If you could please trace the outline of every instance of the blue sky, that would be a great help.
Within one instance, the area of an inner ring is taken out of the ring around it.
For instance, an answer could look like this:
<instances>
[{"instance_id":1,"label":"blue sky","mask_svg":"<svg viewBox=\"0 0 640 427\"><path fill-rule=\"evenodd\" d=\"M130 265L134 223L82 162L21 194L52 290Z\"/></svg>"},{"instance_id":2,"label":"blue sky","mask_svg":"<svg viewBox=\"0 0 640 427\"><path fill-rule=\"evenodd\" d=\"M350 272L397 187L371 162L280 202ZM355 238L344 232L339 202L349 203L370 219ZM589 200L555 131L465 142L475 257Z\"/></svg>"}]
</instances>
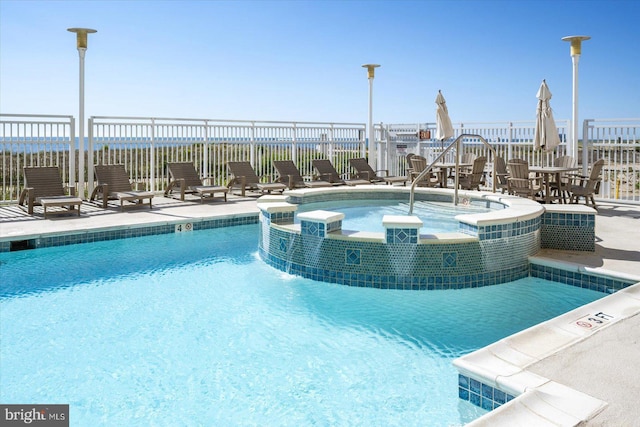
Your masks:
<instances>
[{"instance_id":1,"label":"blue sky","mask_svg":"<svg viewBox=\"0 0 640 427\"><path fill-rule=\"evenodd\" d=\"M65 31L71 27L90 27L99 31L89 36L85 75L85 116L121 116L302 121L367 122L368 107L368 83L363 63L379 63L374 82L374 121L389 123L434 122L437 90L442 89L453 122L494 122L535 120L537 89L545 78L553 95L551 103L556 119L571 119L572 67L568 43L560 39L569 35L590 35L592 39L583 43L579 67L579 118L640 118L640 2L632 0L578 1L455 1L204 1L26 1L0 0L0 113L78 115L78 58L74 34Z\"/></svg>"}]
</instances>

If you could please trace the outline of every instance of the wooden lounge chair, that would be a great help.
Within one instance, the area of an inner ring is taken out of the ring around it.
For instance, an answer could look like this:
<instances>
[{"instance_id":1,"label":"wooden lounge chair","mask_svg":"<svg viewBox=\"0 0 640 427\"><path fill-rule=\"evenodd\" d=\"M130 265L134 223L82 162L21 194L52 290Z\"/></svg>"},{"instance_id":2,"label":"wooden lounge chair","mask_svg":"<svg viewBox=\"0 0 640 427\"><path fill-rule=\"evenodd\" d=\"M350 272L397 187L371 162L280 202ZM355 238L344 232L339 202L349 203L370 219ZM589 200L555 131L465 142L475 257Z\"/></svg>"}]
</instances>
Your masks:
<instances>
[{"instance_id":1,"label":"wooden lounge chair","mask_svg":"<svg viewBox=\"0 0 640 427\"><path fill-rule=\"evenodd\" d=\"M322 159L312 160L312 163L318 174L319 179L326 181L334 185L348 185L350 186L371 184L368 180L356 179L343 179L338 173L333 165L330 160Z\"/></svg>"},{"instance_id":2,"label":"wooden lounge chair","mask_svg":"<svg viewBox=\"0 0 640 427\"><path fill-rule=\"evenodd\" d=\"M254 169L248 161L236 161L232 162L227 162L228 169L232 176L227 186L230 192L235 188L239 188L241 192L241 196L245 196L246 190L254 191L259 190L262 194L267 193L271 193L271 191L278 191L282 192L286 189L286 185L281 183L273 182L261 182L264 177L258 177Z\"/></svg>"},{"instance_id":3,"label":"wooden lounge chair","mask_svg":"<svg viewBox=\"0 0 640 427\"><path fill-rule=\"evenodd\" d=\"M279 175L279 181L287 186L291 190L298 188L307 188L330 187L333 185L325 180L314 180L305 181L295 164L290 160L284 160L282 161L274 161L273 163Z\"/></svg>"},{"instance_id":4,"label":"wooden lounge chair","mask_svg":"<svg viewBox=\"0 0 640 427\"><path fill-rule=\"evenodd\" d=\"M584 197L586 206L591 206L597 210L597 206L595 202L594 195L599 192L600 177L604 163L604 159L600 159L592 164L589 176L575 175L574 180L570 188L571 200L572 203L577 203L581 197Z\"/></svg>"},{"instance_id":5,"label":"wooden lounge chair","mask_svg":"<svg viewBox=\"0 0 640 427\"><path fill-rule=\"evenodd\" d=\"M357 171L357 175L359 179L365 179L373 183L385 183L391 185L395 183L401 183L405 186L408 179L407 177L393 176L389 176L388 170L381 170L377 172L384 172L385 176L378 176L376 172L370 166L365 158L353 158L349 160L352 167Z\"/></svg>"},{"instance_id":6,"label":"wooden lounge chair","mask_svg":"<svg viewBox=\"0 0 640 427\"><path fill-rule=\"evenodd\" d=\"M178 188L180 193L180 200L184 201L185 197L185 193L194 193L200 196L201 204L206 196L213 198L216 193L222 193L224 197L224 201L227 202L227 194L229 190L227 186L204 185L202 180L199 176L194 166L191 162L181 162L179 163L168 163L167 167L172 180L166 188L164 194L165 197L170 196L175 188Z\"/></svg>"},{"instance_id":7,"label":"wooden lounge chair","mask_svg":"<svg viewBox=\"0 0 640 427\"><path fill-rule=\"evenodd\" d=\"M75 190L69 186L69 194L65 193L59 169L58 167L24 167L25 186L19 198L19 206L24 207L25 203L27 211L31 216L34 212L34 206L39 205L43 207L45 220L48 215L59 214L76 213L80 217L80 210L82 203L82 199L75 196ZM50 207L62 208L62 210L48 211Z\"/></svg>"},{"instance_id":8,"label":"wooden lounge chair","mask_svg":"<svg viewBox=\"0 0 640 427\"><path fill-rule=\"evenodd\" d=\"M536 200L536 196L540 194L542 190L542 176L532 177L530 176L528 163L526 161L519 159L514 159L509 161L508 166L509 171L508 186L508 193L513 195L524 196Z\"/></svg>"},{"instance_id":9,"label":"wooden lounge chair","mask_svg":"<svg viewBox=\"0 0 640 427\"><path fill-rule=\"evenodd\" d=\"M94 170L97 182L97 185L92 192L90 199L92 201L102 198L102 207L106 209L107 205L109 199L116 199L120 201L121 210L125 208L125 202L133 203L135 207L142 204L148 198L150 210L152 207L152 199L155 195L151 192L134 190L132 185L129 179L129 175L122 164L117 164L113 165L95 165Z\"/></svg>"},{"instance_id":10,"label":"wooden lounge chair","mask_svg":"<svg viewBox=\"0 0 640 427\"><path fill-rule=\"evenodd\" d=\"M477 157L473 160L473 165L471 171L461 171L458 179L460 188L470 190L477 189L475 190L480 190L480 185L484 185L484 169L486 165L487 158L483 156Z\"/></svg>"}]
</instances>

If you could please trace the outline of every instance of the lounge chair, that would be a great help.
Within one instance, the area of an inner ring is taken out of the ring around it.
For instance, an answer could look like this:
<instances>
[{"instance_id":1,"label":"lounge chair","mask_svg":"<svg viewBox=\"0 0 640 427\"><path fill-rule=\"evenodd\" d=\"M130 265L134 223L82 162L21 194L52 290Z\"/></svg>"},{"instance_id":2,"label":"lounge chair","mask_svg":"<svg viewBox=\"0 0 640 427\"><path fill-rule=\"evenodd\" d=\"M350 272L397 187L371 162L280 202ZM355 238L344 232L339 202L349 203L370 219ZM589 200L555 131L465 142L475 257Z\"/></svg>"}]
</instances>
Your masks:
<instances>
[{"instance_id":1,"label":"lounge chair","mask_svg":"<svg viewBox=\"0 0 640 427\"><path fill-rule=\"evenodd\" d=\"M477 189L475 190L480 190L480 185L484 185L484 170L487 160L487 158L483 156L477 157L473 160L473 165L471 171L461 171L459 176L458 181L460 188L470 190Z\"/></svg>"},{"instance_id":2,"label":"lounge chair","mask_svg":"<svg viewBox=\"0 0 640 427\"><path fill-rule=\"evenodd\" d=\"M25 203L27 211L32 216L35 204L43 207L45 220L47 215L73 213L77 211L77 215L80 216L80 210L82 203L82 199L75 196L75 190L69 186L69 194L66 194L64 189L63 184L58 167L24 167L25 186L19 198L19 206L24 207ZM58 207L64 210L48 211L49 207Z\"/></svg>"},{"instance_id":3,"label":"lounge chair","mask_svg":"<svg viewBox=\"0 0 640 427\"><path fill-rule=\"evenodd\" d=\"M319 179L326 181L334 185L348 185L352 186L370 184L369 180L355 179L343 179L338 173L333 165L330 160L322 159L312 160L312 163L318 174Z\"/></svg>"},{"instance_id":4,"label":"lounge chair","mask_svg":"<svg viewBox=\"0 0 640 427\"><path fill-rule=\"evenodd\" d=\"M595 202L594 195L599 193L600 177L604 163L604 159L600 159L592 164L589 176L579 175L575 175L573 183L570 188L571 198L571 203L577 203L581 197L584 197L586 206L592 205L593 209L597 209L597 206Z\"/></svg>"},{"instance_id":5,"label":"lounge chair","mask_svg":"<svg viewBox=\"0 0 640 427\"><path fill-rule=\"evenodd\" d=\"M185 197L185 193L194 193L200 196L201 204L206 196L213 198L216 193L222 193L226 203L227 199L227 194L229 190L227 186L204 185L195 168L191 162L182 162L178 163L168 163L167 167L172 180L165 190L164 195L166 197L170 195L176 187L180 190L180 200L184 201Z\"/></svg>"},{"instance_id":6,"label":"lounge chair","mask_svg":"<svg viewBox=\"0 0 640 427\"><path fill-rule=\"evenodd\" d=\"M106 209L107 205L109 199L116 199L120 201L121 210L125 208L125 202L133 203L136 206L143 204L144 200L148 199L150 210L152 207L152 199L155 195L151 192L134 190L132 185L129 179L129 175L122 164L116 164L112 165L95 165L94 169L97 185L91 193L90 202L102 198L102 207Z\"/></svg>"},{"instance_id":7,"label":"lounge chair","mask_svg":"<svg viewBox=\"0 0 640 427\"><path fill-rule=\"evenodd\" d=\"M509 171L508 184L508 193L513 195L524 196L536 200L536 196L542 192L542 176L531 177L529 171L529 167L526 161L519 159L511 159L508 164Z\"/></svg>"},{"instance_id":8,"label":"lounge chair","mask_svg":"<svg viewBox=\"0 0 640 427\"><path fill-rule=\"evenodd\" d=\"M273 163L279 175L279 181L287 186L291 190L298 188L306 188L331 187L332 183L322 180L305 181L300 172L291 159L282 161L274 161Z\"/></svg>"},{"instance_id":9,"label":"lounge chair","mask_svg":"<svg viewBox=\"0 0 640 427\"><path fill-rule=\"evenodd\" d=\"M286 185L281 183L273 182L263 183L261 178L257 176L255 171L249 162L245 161L237 161L233 162L227 162L228 169L232 176L227 186L230 192L235 188L239 188L241 192L241 196L245 196L246 190L254 191L259 190L262 194L267 193L271 193L271 191L278 191L282 192L286 189Z\"/></svg>"},{"instance_id":10,"label":"lounge chair","mask_svg":"<svg viewBox=\"0 0 640 427\"><path fill-rule=\"evenodd\" d=\"M352 167L357 171L357 175L359 179L365 179L373 183L385 183L391 185L395 183L401 183L405 186L408 179L407 177L393 176L389 176L388 170L380 170L377 172L385 172L385 176L378 176L376 172L370 166L365 158L353 158L349 160Z\"/></svg>"}]
</instances>

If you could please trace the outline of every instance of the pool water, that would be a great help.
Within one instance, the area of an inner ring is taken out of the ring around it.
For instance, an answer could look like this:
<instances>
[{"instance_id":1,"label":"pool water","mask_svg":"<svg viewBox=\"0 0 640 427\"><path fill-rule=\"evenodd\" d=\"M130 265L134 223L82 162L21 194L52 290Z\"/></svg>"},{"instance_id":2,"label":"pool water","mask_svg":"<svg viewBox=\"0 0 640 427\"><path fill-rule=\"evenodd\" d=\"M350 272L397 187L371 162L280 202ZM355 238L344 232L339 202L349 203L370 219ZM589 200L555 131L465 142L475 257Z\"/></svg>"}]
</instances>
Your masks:
<instances>
[{"instance_id":1,"label":"pool water","mask_svg":"<svg viewBox=\"0 0 640 427\"><path fill-rule=\"evenodd\" d=\"M352 230L374 232L385 232L382 221L384 215L408 215L409 209L409 203L396 200L342 200L327 202L315 202L300 205L298 212L307 212L313 210L322 210L340 212L346 214L341 226L345 230ZM424 222L420 232L424 234L436 233L457 232L459 228L459 223L454 216L461 214L471 214L488 212L492 209L476 204L460 204L456 206L449 202L418 201L414 203L413 215L417 216Z\"/></svg>"},{"instance_id":2,"label":"pool water","mask_svg":"<svg viewBox=\"0 0 640 427\"><path fill-rule=\"evenodd\" d=\"M457 372L451 363L453 359L532 325L604 296L593 291L531 278L507 284L473 289L425 292L384 290L334 285L291 276L265 265L256 255L258 225L117 240L0 254L1 287L0 308L0 400L4 403L70 403L71 426L272 425L356 425L379 426L397 425L448 426L463 425L486 412L457 397Z\"/></svg>"}]
</instances>

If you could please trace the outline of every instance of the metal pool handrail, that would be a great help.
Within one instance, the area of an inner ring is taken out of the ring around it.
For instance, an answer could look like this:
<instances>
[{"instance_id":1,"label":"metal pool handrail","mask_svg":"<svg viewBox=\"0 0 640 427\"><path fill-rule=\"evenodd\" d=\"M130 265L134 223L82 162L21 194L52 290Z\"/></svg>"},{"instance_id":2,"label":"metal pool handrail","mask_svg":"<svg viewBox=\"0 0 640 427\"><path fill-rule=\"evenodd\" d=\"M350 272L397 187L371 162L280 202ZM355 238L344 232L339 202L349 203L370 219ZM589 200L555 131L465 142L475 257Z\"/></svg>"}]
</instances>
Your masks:
<instances>
[{"instance_id":1,"label":"metal pool handrail","mask_svg":"<svg viewBox=\"0 0 640 427\"><path fill-rule=\"evenodd\" d=\"M456 145L456 155L455 160L456 172L459 168L460 146L461 140L466 137L471 137L478 138L493 154L493 158L497 157L497 152L495 150L481 135L473 134L461 134L430 164L413 180L410 190L409 215L411 215L413 211L415 187L422 178L431 171L434 165L438 162ZM459 174L455 173L454 196L454 205L458 205L458 194ZM495 160L492 166L492 191L496 192L496 181Z\"/></svg>"}]
</instances>

